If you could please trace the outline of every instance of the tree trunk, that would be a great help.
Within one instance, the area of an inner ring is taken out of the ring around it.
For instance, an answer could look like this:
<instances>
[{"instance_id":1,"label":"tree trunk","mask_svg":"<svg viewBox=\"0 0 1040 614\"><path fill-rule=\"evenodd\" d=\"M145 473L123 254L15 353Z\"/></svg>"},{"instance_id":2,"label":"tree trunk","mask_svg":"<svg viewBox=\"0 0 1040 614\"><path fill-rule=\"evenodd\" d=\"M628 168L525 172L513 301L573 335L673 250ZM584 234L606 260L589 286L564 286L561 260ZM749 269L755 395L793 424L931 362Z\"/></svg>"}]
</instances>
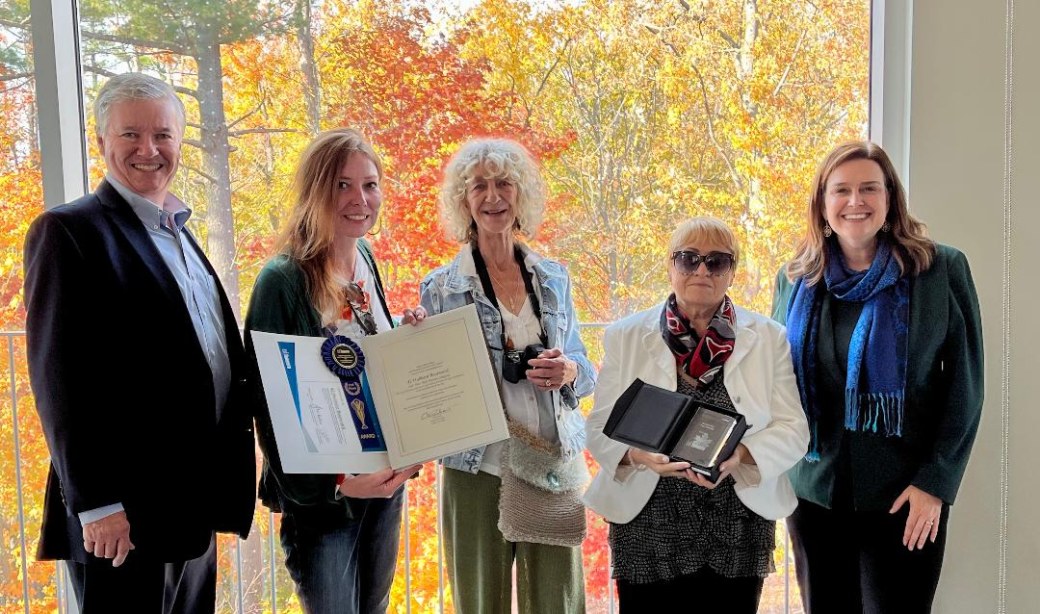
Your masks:
<instances>
[{"instance_id":1,"label":"tree trunk","mask_svg":"<svg viewBox=\"0 0 1040 614\"><path fill-rule=\"evenodd\" d=\"M310 0L299 0L298 9L299 24L297 31L301 57L300 62L300 67L305 79L304 90L307 107L307 125L310 133L315 136L321 129L320 122L321 114L320 95L321 91L319 77L314 57L314 49Z\"/></svg>"},{"instance_id":2,"label":"tree trunk","mask_svg":"<svg viewBox=\"0 0 1040 614\"><path fill-rule=\"evenodd\" d=\"M235 235L231 198L228 128L223 106L222 65L220 46L215 28L203 28L199 33L196 61L198 69L198 91L203 159L202 164L206 178L207 236L207 253L223 285L236 318L241 322ZM248 540L240 544L242 551L243 614L260 614L262 610L264 568L262 558L262 542L259 531L252 531Z\"/></svg>"},{"instance_id":3,"label":"tree trunk","mask_svg":"<svg viewBox=\"0 0 1040 614\"><path fill-rule=\"evenodd\" d=\"M757 11L757 0L743 0L743 32L739 54L738 79L742 82L741 91L741 101L749 118L749 127L754 125L757 115L757 105L751 94L754 75L754 49L759 33L759 19ZM764 200L760 178L756 176L748 176L744 183L746 187L744 225L749 236L753 236L757 231L757 222L767 209L767 204ZM759 290L762 276L761 263L751 258L744 259L748 282L744 284L744 300L749 303L754 299ZM763 162L764 153L756 146L750 153L752 161L751 169L765 169Z\"/></svg>"},{"instance_id":4,"label":"tree trunk","mask_svg":"<svg viewBox=\"0 0 1040 614\"><path fill-rule=\"evenodd\" d=\"M223 104L222 71L221 53L216 30L207 28L199 32L196 61L198 68L198 95L200 114L202 151L203 155L202 166L206 175L207 239L207 253L223 285L236 318L240 318L238 272L235 261L236 250L231 197L228 130Z\"/></svg>"}]
</instances>

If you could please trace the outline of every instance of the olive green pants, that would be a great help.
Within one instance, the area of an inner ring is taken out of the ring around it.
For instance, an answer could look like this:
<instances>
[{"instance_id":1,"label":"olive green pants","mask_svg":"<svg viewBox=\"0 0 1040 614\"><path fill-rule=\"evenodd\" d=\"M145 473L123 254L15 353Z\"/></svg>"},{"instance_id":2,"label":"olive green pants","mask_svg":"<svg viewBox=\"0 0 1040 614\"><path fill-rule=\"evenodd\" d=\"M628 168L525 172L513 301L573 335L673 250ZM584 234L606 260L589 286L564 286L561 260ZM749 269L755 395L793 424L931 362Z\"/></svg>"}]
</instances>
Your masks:
<instances>
[{"instance_id":1,"label":"olive green pants","mask_svg":"<svg viewBox=\"0 0 1040 614\"><path fill-rule=\"evenodd\" d=\"M445 467L442 499L443 531L448 573L456 613L461 614L507 614L511 613L513 564L516 560L517 600L520 614L581 614L585 612L584 578L581 547L556 546L523 542L515 543L505 540L498 528L500 478L486 473L471 474Z\"/></svg>"}]
</instances>

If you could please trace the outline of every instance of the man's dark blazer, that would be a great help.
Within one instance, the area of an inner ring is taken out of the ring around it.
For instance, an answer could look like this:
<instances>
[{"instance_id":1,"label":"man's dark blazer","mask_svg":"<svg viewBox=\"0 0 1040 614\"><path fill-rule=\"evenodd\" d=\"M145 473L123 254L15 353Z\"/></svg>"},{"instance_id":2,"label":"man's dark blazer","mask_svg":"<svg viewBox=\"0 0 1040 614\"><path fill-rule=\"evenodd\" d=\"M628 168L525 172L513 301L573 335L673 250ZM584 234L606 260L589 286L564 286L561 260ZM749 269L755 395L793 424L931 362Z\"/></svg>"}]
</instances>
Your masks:
<instances>
[{"instance_id":1,"label":"man's dark blazer","mask_svg":"<svg viewBox=\"0 0 1040 614\"><path fill-rule=\"evenodd\" d=\"M129 557L155 561L184 561L203 555L213 530L248 535L256 496L254 442L243 350L236 321L214 270L192 239L217 287L222 305L232 376L231 390L224 408L216 409L212 373L175 280L142 223L129 205L106 180L94 193L40 215L30 227L25 244L25 298L27 309L27 348L30 379L51 457L38 558L87 561L78 513L121 502L125 508L135 549Z\"/></svg>"}]
</instances>

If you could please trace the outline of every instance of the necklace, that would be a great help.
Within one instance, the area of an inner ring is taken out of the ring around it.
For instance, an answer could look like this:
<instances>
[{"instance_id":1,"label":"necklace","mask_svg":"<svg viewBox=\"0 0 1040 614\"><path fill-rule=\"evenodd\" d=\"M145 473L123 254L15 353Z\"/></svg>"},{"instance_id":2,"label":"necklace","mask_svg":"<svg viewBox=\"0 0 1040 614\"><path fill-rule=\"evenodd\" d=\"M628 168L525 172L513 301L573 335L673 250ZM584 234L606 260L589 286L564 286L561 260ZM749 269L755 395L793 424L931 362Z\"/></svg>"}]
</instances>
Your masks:
<instances>
[{"instance_id":1,"label":"necklace","mask_svg":"<svg viewBox=\"0 0 1040 614\"><path fill-rule=\"evenodd\" d=\"M527 297L525 292L521 289L521 282L514 278L511 289L499 278L494 273L489 266L488 271L495 285L504 292L499 294L499 299L502 300L506 308L514 315L518 315L522 309Z\"/></svg>"}]
</instances>

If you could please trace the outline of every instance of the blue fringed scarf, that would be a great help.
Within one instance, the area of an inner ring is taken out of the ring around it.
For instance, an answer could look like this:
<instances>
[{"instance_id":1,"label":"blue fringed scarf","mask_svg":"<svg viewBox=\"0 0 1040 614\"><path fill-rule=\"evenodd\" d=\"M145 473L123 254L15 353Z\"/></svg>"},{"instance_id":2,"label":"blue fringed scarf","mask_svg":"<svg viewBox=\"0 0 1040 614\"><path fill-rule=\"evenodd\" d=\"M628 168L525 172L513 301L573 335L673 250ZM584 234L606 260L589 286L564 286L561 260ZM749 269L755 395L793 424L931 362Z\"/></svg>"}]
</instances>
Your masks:
<instances>
[{"instance_id":1,"label":"blue fringed scarf","mask_svg":"<svg viewBox=\"0 0 1040 614\"><path fill-rule=\"evenodd\" d=\"M849 271L839 249L828 243L829 252L824 277L826 291L842 301L863 303L863 308L850 341L845 394L845 429L878 432L891 436L901 436L902 432L907 364L907 349L909 306L909 279L903 276L888 242L881 239L870 269L863 271ZM819 284L810 286L798 278L795 285L787 322L787 332L802 402L809 422L811 438L807 461L819 460L817 426L820 413L815 392L818 331L823 297Z\"/></svg>"}]
</instances>

